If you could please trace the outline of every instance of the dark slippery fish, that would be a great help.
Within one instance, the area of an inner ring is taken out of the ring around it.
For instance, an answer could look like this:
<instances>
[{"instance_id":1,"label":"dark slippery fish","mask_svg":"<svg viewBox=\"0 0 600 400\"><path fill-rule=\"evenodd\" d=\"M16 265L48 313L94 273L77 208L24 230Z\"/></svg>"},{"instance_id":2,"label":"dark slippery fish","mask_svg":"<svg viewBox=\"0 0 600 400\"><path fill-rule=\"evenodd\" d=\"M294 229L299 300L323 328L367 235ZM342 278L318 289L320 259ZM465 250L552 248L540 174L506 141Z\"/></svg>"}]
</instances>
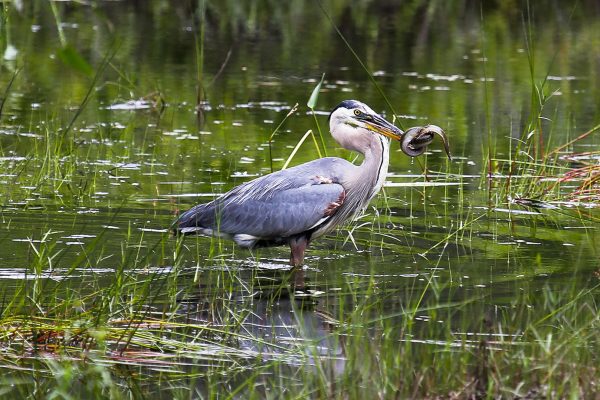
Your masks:
<instances>
[{"instance_id":1,"label":"dark slippery fish","mask_svg":"<svg viewBox=\"0 0 600 400\"><path fill-rule=\"evenodd\" d=\"M401 148L404 153L412 157L418 156L425 152L428 145L432 142L435 135L440 136L444 145L444 149L449 159L451 158L448 139L444 131L439 127L435 125L427 125L423 127L415 127L407 129L402 136L401 140Z\"/></svg>"}]
</instances>

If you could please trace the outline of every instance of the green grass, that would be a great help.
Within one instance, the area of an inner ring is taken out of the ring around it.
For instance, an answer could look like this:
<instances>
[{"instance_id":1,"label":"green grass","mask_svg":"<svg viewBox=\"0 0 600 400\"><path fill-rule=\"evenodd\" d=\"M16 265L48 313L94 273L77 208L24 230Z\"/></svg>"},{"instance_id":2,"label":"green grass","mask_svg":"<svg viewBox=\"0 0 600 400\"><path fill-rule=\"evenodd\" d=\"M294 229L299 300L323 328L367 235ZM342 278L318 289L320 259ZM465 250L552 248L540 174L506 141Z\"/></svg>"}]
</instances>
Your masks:
<instances>
[{"instance_id":1,"label":"green grass","mask_svg":"<svg viewBox=\"0 0 600 400\"><path fill-rule=\"evenodd\" d=\"M599 345L596 333L600 323L596 299L599 284L582 291L575 286L558 289L546 286L534 297L528 290L498 309L488 303L490 291L485 289L461 302L447 300L460 292L459 286L434 280L429 285L409 291L383 287L376 277L347 279L340 293L327 292L315 299L291 298L288 305L294 312L285 329L302 341L281 342L252 330L251 320L282 335L279 317L286 318L290 310L279 305L288 303L276 294L288 287L284 280L266 285L253 280L240 282L238 274L209 269L201 271L202 280L213 283L201 298L184 299L195 294L194 285L185 285L196 272L179 266L171 273L142 272L131 267L117 271L114 281L103 288L97 281L87 295L65 293L67 279L61 281L48 291L48 280L36 279L19 289L32 303L3 306L2 329L3 354L4 384L18 382L11 392L26 396L44 392L72 396L108 395L119 398L152 393L157 382L168 382L173 393L208 396L228 390L245 397L299 398L303 396L343 398L359 398L377 393L380 397L429 397L436 393L444 395L503 397L537 393L554 398L597 395L595 356ZM390 303L403 303L405 311L390 312ZM275 297L246 297L257 290ZM257 307L273 310L255 318ZM204 382L200 389L189 385L196 380ZM179 300L165 298L165 294L172 291Z\"/></svg>"}]
</instances>

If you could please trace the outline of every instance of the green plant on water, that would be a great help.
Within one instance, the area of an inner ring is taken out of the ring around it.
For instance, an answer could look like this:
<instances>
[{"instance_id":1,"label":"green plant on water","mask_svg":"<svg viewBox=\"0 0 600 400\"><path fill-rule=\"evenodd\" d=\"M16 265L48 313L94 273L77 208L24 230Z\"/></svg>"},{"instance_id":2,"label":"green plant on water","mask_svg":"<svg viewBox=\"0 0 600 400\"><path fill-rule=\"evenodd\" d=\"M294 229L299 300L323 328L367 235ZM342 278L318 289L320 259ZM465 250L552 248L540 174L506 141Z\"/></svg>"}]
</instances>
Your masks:
<instances>
[{"instance_id":1,"label":"green plant on water","mask_svg":"<svg viewBox=\"0 0 600 400\"><path fill-rule=\"evenodd\" d=\"M323 74L319 82L313 90L307 103L307 107L311 110L312 115L319 134L324 156L327 157L327 147L325 143L324 137L319 124L316 117L315 108L317 104L319 93L325 78L325 74ZM320 157L322 157L314 135L312 135L315 146Z\"/></svg>"},{"instance_id":2,"label":"green plant on water","mask_svg":"<svg viewBox=\"0 0 600 400\"><path fill-rule=\"evenodd\" d=\"M559 50L555 49L549 64L541 77L539 73L539 63L536 59L536 50L531 7L529 3L522 17L525 54L529 73L530 99L528 114L523 117L526 121L518 138L509 137L509 150L508 157L496 156L497 143L490 124L491 118L491 106L487 75L486 62L482 63L484 80L484 92L486 116L487 143L485 169L482 173L482 186L486 187L491 208L501 203L516 204L532 207L550 207L546 201L577 201L579 194L583 193L582 199L598 197L594 179L597 174L593 166L582 169L573 169L558 158L559 152L597 131L597 125L567 143L553 147L552 124L553 117L547 117L549 104L559 91L549 88L549 77L558 55ZM563 182L569 184L583 177L583 182L577 190L570 193L561 188ZM485 58L485 37L482 33L482 47ZM568 18L567 25L571 23L572 12ZM482 15L482 30L485 25Z\"/></svg>"},{"instance_id":3,"label":"green plant on water","mask_svg":"<svg viewBox=\"0 0 600 400\"><path fill-rule=\"evenodd\" d=\"M264 342L248 330L243 321L253 314L252 303L241 302L236 293L251 293L255 290L235 274L212 269L212 259L198 271L187 268L181 241L169 241L165 235L145 253L140 252L146 238L130 230L125 238L122 256L113 280L107 286L94 277L87 283L91 293L64 295L63 290L71 290L67 279L62 279L51 292L47 283L35 306L48 310L42 317L18 321L15 311L2 314L2 327L12 330L3 340L11 340L13 352L17 343L34 343L40 351L70 354L71 360L38 364L41 386L62 394L70 384L69 394L104 395L119 398L151 390L148 381L130 376L127 364L133 358L151 368L153 358L135 358L137 352L146 357L151 354L162 360L158 379L175 393L196 393L203 396L219 392L229 384L232 397L260 398L262 394L290 398L303 396L360 398L376 391L384 396L425 397L434 386L439 394L454 390L467 395L484 392L494 396L523 395L547 390L543 376L537 387L520 390L520 379L532 371L515 374L515 368L531 363L550 370L564 382L584 382L597 372L569 368L571 361L587 363L576 349L580 346L599 346L593 335L600 322L593 298L597 287L581 292L576 286L563 288L560 292L547 289L533 298L526 290L507 307L494 311L485 303L486 291L457 304L444 299L459 287L429 275L425 286L415 285L413 290L388 289L375 277L348 277L339 296L326 295L316 300L318 308L333 310L332 314L316 314L313 307L292 303L294 320L300 337L307 334L308 338L290 348ZM174 251L175 273L167 274L144 272L149 265L147 254L165 245ZM181 359L210 361L214 356L221 360L207 369L189 369L184 375L168 372L182 367ZM199 273L201 282L215 282L203 299L186 303L174 299L197 296L197 285L191 277ZM305 316L322 315L326 336L310 339L311 325L306 323ZM269 351L248 353L236 348L242 342L253 342L265 348L279 348L281 355ZM299 381L289 376L288 358L304 361ZM38 246L36 254L53 262L59 255ZM571 393L579 390L568 384L551 385L557 393ZM404 311L388 312L388 305L399 300L406 303ZM17 383L27 375L11 369L10 379ZM88 361L74 359L84 343ZM514 330L517 320L526 320L527 331ZM195 304L207 308L199 314L185 308ZM250 353L253 358L271 357L262 362L247 364ZM208 391L197 390L193 382L206 382ZM334 345L324 353L321 341L325 338ZM164 298L166 287L172 287L173 298ZM162 312L148 304L164 305ZM551 326L561 324L564 328L557 332ZM91 247L85 251L92 258L95 250ZM416 369L415 365L429 365L433 367ZM449 375L446 371L451 368L457 373ZM274 307L276 298L266 306ZM18 386L26 393L28 386Z\"/></svg>"},{"instance_id":4,"label":"green plant on water","mask_svg":"<svg viewBox=\"0 0 600 400\"><path fill-rule=\"evenodd\" d=\"M279 123L273 131L272 131L268 141L269 149L269 154L270 172L274 172L273 164L272 147L273 139L288 118L296 112L298 108L298 103L296 103Z\"/></svg>"},{"instance_id":5,"label":"green plant on water","mask_svg":"<svg viewBox=\"0 0 600 400\"><path fill-rule=\"evenodd\" d=\"M309 136L311 137L319 158L323 157L323 155L327 156L326 144L319 124L318 123L314 109L317 103L318 97L325 75L323 74L319 83L315 86L307 103L307 107L311 110L319 135L323 149L323 154L313 131L309 129L300 139L296 144L281 169L286 169L290 164L296 154L302 145ZM270 137L269 144L273 136L279 128L279 125ZM284 120L296 109L295 105L290 113L289 112Z\"/></svg>"},{"instance_id":6,"label":"green plant on water","mask_svg":"<svg viewBox=\"0 0 600 400\"><path fill-rule=\"evenodd\" d=\"M6 100L8 98L11 88L15 81L19 73L22 69L21 68L17 68L13 73L13 74L11 78L7 84L4 90L4 92L1 99L0 100L0 121L2 117L2 111L3 111Z\"/></svg>"}]
</instances>

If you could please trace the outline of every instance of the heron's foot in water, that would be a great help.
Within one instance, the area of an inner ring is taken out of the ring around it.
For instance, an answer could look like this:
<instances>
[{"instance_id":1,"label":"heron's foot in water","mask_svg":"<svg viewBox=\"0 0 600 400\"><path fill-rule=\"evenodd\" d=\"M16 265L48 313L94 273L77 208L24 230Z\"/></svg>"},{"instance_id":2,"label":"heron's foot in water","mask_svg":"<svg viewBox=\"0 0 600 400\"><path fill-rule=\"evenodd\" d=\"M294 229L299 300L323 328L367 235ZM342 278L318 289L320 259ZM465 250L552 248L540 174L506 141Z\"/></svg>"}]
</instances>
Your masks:
<instances>
[{"instance_id":1,"label":"heron's foot in water","mask_svg":"<svg viewBox=\"0 0 600 400\"><path fill-rule=\"evenodd\" d=\"M296 266L291 269L290 284L292 292L300 291L304 291L306 287L305 277L304 270L302 266Z\"/></svg>"}]
</instances>

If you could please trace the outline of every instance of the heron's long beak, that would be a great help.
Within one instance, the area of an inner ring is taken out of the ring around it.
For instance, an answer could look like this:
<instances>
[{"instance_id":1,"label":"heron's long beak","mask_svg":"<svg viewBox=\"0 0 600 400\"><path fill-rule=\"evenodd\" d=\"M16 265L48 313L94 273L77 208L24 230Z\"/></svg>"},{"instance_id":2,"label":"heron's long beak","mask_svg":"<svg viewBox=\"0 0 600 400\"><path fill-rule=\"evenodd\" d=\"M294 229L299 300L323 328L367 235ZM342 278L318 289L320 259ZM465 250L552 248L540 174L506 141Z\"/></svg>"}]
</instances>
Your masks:
<instances>
[{"instance_id":1,"label":"heron's long beak","mask_svg":"<svg viewBox=\"0 0 600 400\"><path fill-rule=\"evenodd\" d=\"M363 120L363 123L371 130L389 138L396 140L401 140L403 133L401 130L383 118L377 115L371 115L369 120Z\"/></svg>"}]
</instances>

